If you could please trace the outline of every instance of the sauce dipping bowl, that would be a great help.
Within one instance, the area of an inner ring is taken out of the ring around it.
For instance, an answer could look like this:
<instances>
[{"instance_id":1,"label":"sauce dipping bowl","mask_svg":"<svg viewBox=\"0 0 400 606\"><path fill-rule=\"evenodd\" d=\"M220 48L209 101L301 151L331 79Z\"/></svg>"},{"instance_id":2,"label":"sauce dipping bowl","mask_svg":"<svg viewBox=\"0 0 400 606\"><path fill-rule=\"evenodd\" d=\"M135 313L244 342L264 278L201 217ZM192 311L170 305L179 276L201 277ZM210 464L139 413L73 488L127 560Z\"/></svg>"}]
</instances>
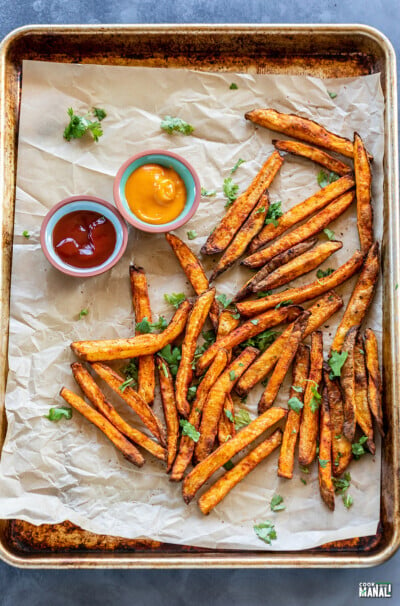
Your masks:
<instances>
[{"instance_id":1,"label":"sauce dipping bowl","mask_svg":"<svg viewBox=\"0 0 400 606\"><path fill-rule=\"evenodd\" d=\"M89 277L101 274L112 268L119 260L125 251L128 239L128 230L125 223L114 206L102 199L90 196L83 195L79 196L73 196L65 199L56 204L48 213L45 217L41 226L40 239L42 250L48 261L56 268L65 274L78 277ZM53 244L53 231L56 224L64 217L75 211L90 211L98 213L111 222L115 230L116 236L116 242L113 250L107 259L99 265L92 267L82 268L71 265L64 262L57 253Z\"/></svg>"},{"instance_id":2,"label":"sauce dipping bowl","mask_svg":"<svg viewBox=\"0 0 400 606\"><path fill-rule=\"evenodd\" d=\"M156 149L139 153L128 159L120 168L115 178L113 190L115 203L119 211L126 221L138 229L146 232L155 233L162 233L171 231L180 227L187 223L195 213L200 203L201 191L200 182L197 174L191 165L182 157L172 152ZM174 169L184 182L186 190L186 200L185 205L181 213L173 220L169 222L161 224L154 224L146 222L137 217L132 211L129 206L125 194L125 190L127 181L133 172L140 167L149 164L155 164Z\"/></svg>"}]
</instances>

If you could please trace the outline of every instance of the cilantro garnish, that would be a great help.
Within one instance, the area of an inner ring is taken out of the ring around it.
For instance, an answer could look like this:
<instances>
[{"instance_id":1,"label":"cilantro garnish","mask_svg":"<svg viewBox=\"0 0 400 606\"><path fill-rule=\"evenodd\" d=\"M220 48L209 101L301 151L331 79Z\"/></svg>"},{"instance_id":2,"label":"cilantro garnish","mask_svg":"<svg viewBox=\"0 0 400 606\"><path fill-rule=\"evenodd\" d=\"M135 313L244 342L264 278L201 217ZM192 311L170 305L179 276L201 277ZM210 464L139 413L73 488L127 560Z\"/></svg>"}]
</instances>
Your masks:
<instances>
[{"instance_id":1,"label":"cilantro garnish","mask_svg":"<svg viewBox=\"0 0 400 606\"><path fill-rule=\"evenodd\" d=\"M234 462L233 464L232 460L228 460L223 466L226 471L230 471L234 466Z\"/></svg>"},{"instance_id":2,"label":"cilantro garnish","mask_svg":"<svg viewBox=\"0 0 400 606\"><path fill-rule=\"evenodd\" d=\"M202 187L201 188L201 196L208 197L212 197L216 196L216 191L214 190L207 190L206 188Z\"/></svg>"},{"instance_id":3,"label":"cilantro garnish","mask_svg":"<svg viewBox=\"0 0 400 606\"><path fill-rule=\"evenodd\" d=\"M137 386L138 374L138 368L136 359L131 359L128 364L123 370L123 374L124 374L126 378L124 382L120 385L119 389L122 393L127 387L132 386L133 388Z\"/></svg>"},{"instance_id":4,"label":"cilantro garnish","mask_svg":"<svg viewBox=\"0 0 400 606\"><path fill-rule=\"evenodd\" d=\"M106 111L105 110L100 108L94 107L93 109L93 113L96 118L100 121L102 121L107 115Z\"/></svg>"},{"instance_id":5,"label":"cilantro garnish","mask_svg":"<svg viewBox=\"0 0 400 606\"><path fill-rule=\"evenodd\" d=\"M298 393L302 393L304 391L302 387L298 386L292 385L292 389L296 392Z\"/></svg>"},{"instance_id":6,"label":"cilantro garnish","mask_svg":"<svg viewBox=\"0 0 400 606\"><path fill-rule=\"evenodd\" d=\"M294 396L288 400L288 404L291 409L297 413L299 413L302 408L303 408L304 404L296 396Z\"/></svg>"},{"instance_id":7,"label":"cilantro garnish","mask_svg":"<svg viewBox=\"0 0 400 606\"><path fill-rule=\"evenodd\" d=\"M319 269L317 272L317 278L320 279L326 277L330 275L334 272L334 269L330 268L325 269L327 270Z\"/></svg>"},{"instance_id":8,"label":"cilantro garnish","mask_svg":"<svg viewBox=\"0 0 400 606\"><path fill-rule=\"evenodd\" d=\"M256 298L263 298L272 294L272 290L268 290L266 291L258 291L256 294Z\"/></svg>"},{"instance_id":9,"label":"cilantro garnish","mask_svg":"<svg viewBox=\"0 0 400 606\"><path fill-rule=\"evenodd\" d=\"M351 495L346 494L345 496L344 494L342 498L344 506L348 509L353 505L353 497L349 496Z\"/></svg>"},{"instance_id":10,"label":"cilantro garnish","mask_svg":"<svg viewBox=\"0 0 400 606\"><path fill-rule=\"evenodd\" d=\"M197 386L191 386L188 388L187 395L187 399L189 402L193 401L196 395L197 390Z\"/></svg>"},{"instance_id":11,"label":"cilantro garnish","mask_svg":"<svg viewBox=\"0 0 400 606\"><path fill-rule=\"evenodd\" d=\"M189 240L194 240L197 236L198 235L196 231L194 230L190 230L187 232L187 236Z\"/></svg>"},{"instance_id":12,"label":"cilantro garnish","mask_svg":"<svg viewBox=\"0 0 400 606\"><path fill-rule=\"evenodd\" d=\"M178 371L179 365L181 358L181 349L178 347L172 347L170 343L160 350L159 354L168 364L172 375L175 377Z\"/></svg>"},{"instance_id":13,"label":"cilantro garnish","mask_svg":"<svg viewBox=\"0 0 400 606\"><path fill-rule=\"evenodd\" d=\"M350 473L346 472L343 476L342 478L332 478L332 481L335 489L335 493L340 494L344 494L348 489L350 485L351 479Z\"/></svg>"},{"instance_id":14,"label":"cilantro garnish","mask_svg":"<svg viewBox=\"0 0 400 606\"><path fill-rule=\"evenodd\" d=\"M271 545L272 540L277 540L277 535L274 524L268 521L256 525L254 525L253 528L257 536L262 540L268 544Z\"/></svg>"},{"instance_id":15,"label":"cilantro garnish","mask_svg":"<svg viewBox=\"0 0 400 606\"><path fill-rule=\"evenodd\" d=\"M326 468L327 465L329 461L327 460L325 460L318 458L319 463L321 467L322 468Z\"/></svg>"},{"instance_id":16,"label":"cilantro garnish","mask_svg":"<svg viewBox=\"0 0 400 606\"><path fill-rule=\"evenodd\" d=\"M290 300L286 300L279 303L275 306L275 309L280 309L282 307L288 306L292 304L293 304L293 300L289 299Z\"/></svg>"},{"instance_id":17,"label":"cilantro garnish","mask_svg":"<svg viewBox=\"0 0 400 606\"><path fill-rule=\"evenodd\" d=\"M231 370L229 373L229 377L231 381L237 380L236 379L236 375L234 370Z\"/></svg>"},{"instance_id":18,"label":"cilantro garnish","mask_svg":"<svg viewBox=\"0 0 400 606\"><path fill-rule=\"evenodd\" d=\"M282 332L271 329L267 329L266 331L262 332L255 336L248 339L240 344L240 348L245 349L243 348L250 347L257 347L260 351L264 351L268 346L272 344L281 333Z\"/></svg>"},{"instance_id":19,"label":"cilantro garnish","mask_svg":"<svg viewBox=\"0 0 400 606\"><path fill-rule=\"evenodd\" d=\"M179 133L183 135L190 135L194 131L194 127L182 119L177 117L173 117L169 115L165 116L160 125L163 130L169 134Z\"/></svg>"},{"instance_id":20,"label":"cilantro garnish","mask_svg":"<svg viewBox=\"0 0 400 606\"><path fill-rule=\"evenodd\" d=\"M312 399L311 397L310 408L311 412L315 413L318 410L320 402L322 398L318 391L318 385L312 385L311 387Z\"/></svg>"},{"instance_id":21,"label":"cilantro garnish","mask_svg":"<svg viewBox=\"0 0 400 606\"><path fill-rule=\"evenodd\" d=\"M182 429L182 435L185 435L192 439L194 442L198 442L198 441L200 437L200 432L198 432L195 428L189 421L182 419L180 421L180 425Z\"/></svg>"},{"instance_id":22,"label":"cilantro garnish","mask_svg":"<svg viewBox=\"0 0 400 606\"><path fill-rule=\"evenodd\" d=\"M48 415L45 415L45 418L49 419L50 421L57 422L64 418L68 420L72 418L73 410L72 408L64 406L62 406L58 407L50 408L49 411Z\"/></svg>"},{"instance_id":23,"label":"cilantro garnish","mask_svg":"<svg viewBox=\"0 0 400 606\"><path fill-rule=\"evenodd\" d=\"M230 177L224 179L223 186L223 192L227 200L225 207L226 208L230 207L233 203L236 200L239 188L239 185L234 183Z\"/></svg>"},{"instance_id":24,"label":"cilantro garnish","mask_svg":"<svg viewBox=\"0 0 400 606\"><path fill-rule=\"evenodd\" d=\"M157 322L152 323L148 321L147 317L144 317L141 322L136 323L136 331L142 334L152 333L156 330L163 330L168 326L166 319L161 315Z\"/></svg>"},{"instance_id":25,"label":"cilantro garnish","mask_svg":"<svg viewBox=\"0 0 400 606\"><path fill-rule=\"evenodd\" d=\"M228 298L225 293L220 295L218 295L215 297L216 299L223 307L225 310L232 302L232 298Z\"/></svg>"},{"instance_id":26,"label":"cilantro garnish","mask_svg":"<svg viewBox=\"0 0 400 606\"><path fill-rule=\"evenodd\" d=\"M230 174L234 174L240 166L242 164L246 162L246 161L240 158L239 158L232 169L231 168Z\"/></svg>"},{"instance_id":27,"label":"cilantro garnish","mask_svg":"<svg viewBox=\"0 0 400 606\"><path fill-rule=\"evenodd\" d=\"M330 241L335 240L335 235L334 231L330 230L329 228L325 228L323 231Z\"/></svg>"},{"instance_id":28,"label":"cilantro garnish","mask_svg":"<svg viewBox=\"0 0 400 606\"><path fill-rule=\"evenodd\" d=\"M90 113L85 116L79 116L74 114L74 110L72 108L68 108L67 112L71 120L64 130L63 136L68 141L74 138L82 138L88 131L93 137L94 141L98 141L103 134L102 126L98 120L89 120Z\"/></svg>"},{"instance_id":29,"label":"cilantro garnish","mask_svg":"<svg viewBox=\"0 0 400 606\"><path fill-rule=\"evenodd\" d=\"M88 308L86 308L82 309L79 313L79 320L80 320L84 317L88 315L89 311Z\"/></svg>"},{"instance_id":30,"label":"cilantro garnish","mask_svg":"<svg viewBox=\"0 0 400 606\"><path fill-rule=\"evenodd\" d=\"M185 300L186 300L186 295L183 293L174 293L170 294L164 294L164 298L166 302L172 305L177 309L178 309L181 303Z\"/></svg>"},{"instance_id":31,"label":"cilantro garnish","mask_svg":"<svg viewBox=\"0 0 400 606\"><path fill-rule=\"evenodd\" d=\"M337 93L330 91L328 91L328 94L331 99L335 99L337 97Z\"/></svg>"},{"instance_id":32,"label":"cilantro garnish","mask_svg":"<svg viewBox=\"0 0 400 606\"><path fill-rule=\"evenodd\" d=\"M28 231L26 230L25 229L22 233L22 236L27 239L31 238L30 237L30 235Z\"/></svg>"},{"instance_id":33,"label":"cilantro garnish","mask_svg":"<svg viewBox=\"0 0 400 606\"><path fill-rule=\"evenodd\" d=\"M331 355L328 361L328 364L331 369L331 373L330 374L331 378L340 377L342 368L348 356L348 352L342 352L340 353L335 350L331 350Z\"/></svg>"},{"instance_id":34,"label":"cilantro garnish","mask_svg":"<svg viewBox=\"0 0 400 606\"><path fill-rule=\"evenodd\" d=\"M272 223L276 228L278 225L278 219L283 215L283 211L281 209L281 201L280 201L273 203L269 206L267 214L264 222L266 225Z\"/></svg>"},{"instance_id":35,"label":"cilantro garnish","mask_svg":"<svg viewBox=\"0 0 400 606\"><path fill-rule=\"evenodd\" d=\"M271 511L275 511L273 512L284 510L286 506L282 504L284 500L282 496L275 494L272 498L271 502L270 503L270 507Z\"/></svg>"},{"instance_id":36,"label":"cilantro garnish","mask_svg":"<svg viewBox=\"0 0 400 606\"><path fill-rule=\"evenodd\" d=\"M224 408L224 412L226 416L230 422L234 422L234 417L232 413L229 409Z\"/></svg>"},{"instance_id":37,"label":"cilantro garnish","mask_svg":"<svg viewBox=\"0 0 400 606\"><path fill-rule=\"evenodd\" d=\"M236 90L238 89L238 85L236 83L232 82L229 87L230 90Z\"/></svg>"},{"instance_id":38,"label":"cilantro garnish","mask_svg":"<svg viewBox=\"0 0 400 606\"><path fill-rule=\"evenodd\" d=\"M235 429L238 430L250 424L252 420L248 411L244 409L239 409L235 414Z\"/></svg>"},{"instance_id":39,"label":"cilantro garnish","mask_svg":"<svg viewBox=\"0 0 400 606\"><path fill-rule=\"evenodd\" d=\"M366 454L366 451L363 445L367 440L368 439L366 436L362 436L359 440L358 442L352 444L352 452L354 456L354 457L357 461L362 455Z\"/></svg>"},{"instance_id":40,"label":"cilantro garnish","mask_svg":"<svg viewBox=\"0 0 400 606\"><path fill-rule=\"evenodd\" d=\"M330 184L339 179L339 175L333 172L326 173L324 170L320 170L317 176L317 180L318 184L321 188L325 187Z\"/></svg>"}]
</instances>

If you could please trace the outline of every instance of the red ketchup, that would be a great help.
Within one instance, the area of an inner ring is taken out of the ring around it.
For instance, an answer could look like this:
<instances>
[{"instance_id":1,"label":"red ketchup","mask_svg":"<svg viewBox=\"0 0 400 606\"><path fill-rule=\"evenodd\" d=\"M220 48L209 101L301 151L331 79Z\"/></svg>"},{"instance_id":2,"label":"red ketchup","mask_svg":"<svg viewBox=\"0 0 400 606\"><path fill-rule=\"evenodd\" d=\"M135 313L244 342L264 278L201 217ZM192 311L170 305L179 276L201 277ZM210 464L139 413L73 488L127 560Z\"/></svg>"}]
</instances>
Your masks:
<instances>
[{"instance_id":1,"label":"red ketchup","mask_svg":"<svg viewBox=\"0 0 400 606\"><path fill-rule=\"evenodd\" d=\"M78 268L89 268L101 265L109 258L115 249L116 239L116 231L111 221L95 211L79 210L65 215L57 222L53 230L53 245L56 252L63 262Z\"/></svg>"}]
</instances>

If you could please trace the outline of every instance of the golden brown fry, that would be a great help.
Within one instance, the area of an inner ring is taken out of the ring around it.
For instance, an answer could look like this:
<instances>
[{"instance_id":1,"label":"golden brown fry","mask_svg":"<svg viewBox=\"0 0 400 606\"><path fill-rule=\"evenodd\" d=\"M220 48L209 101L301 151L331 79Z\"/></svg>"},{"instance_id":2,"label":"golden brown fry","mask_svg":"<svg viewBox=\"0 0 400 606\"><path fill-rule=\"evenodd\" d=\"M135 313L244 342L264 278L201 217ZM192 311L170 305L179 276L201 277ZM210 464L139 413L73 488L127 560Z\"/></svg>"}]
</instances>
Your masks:
<instances>
[{"instance_id":1,"label":"golden brown fry","mask_svg":"<svg viewBox=\"0 0 400 606\"><path fill-rule=\"evenodd\" d=\"M319 484L321 497L329 509L333 511L335 508L335 494L332 479L332 466L331 443L331 424L327 390L328 389L324 388L322 396L320 415L319 453L319 463L318 467L319 475Z\"/></svg>"},{"instance_id":2,"label":"golden brown fry","mask_svg":"<svg viewBox=\"0 0 400 606\"><path fill-rule=\"evenodd\" d=\"M230 394L226 397L225 401L218 425L218 440L219 444L223 443L235 435L236 435L235 423L230 418L234 419L234 406L232 398Z\"/></svg>"},{"instance_id":3,"label":"golden brown fry","mask_svg":"<svg viewBox=\"0 0 400 606\"><path fill-rule=\"evenodd\" d=\"M382 405L382 382L379 367L379 362L378 347L376 337L373 331L368 328L365 332L365 344L366 362L368 373L368 398L370 409L377 423L380 434L384 437Z\"/></svg>"},{"instance_id":4,"label":"golden brown fry","mask_svg":"<svg viewBox=\"0 0 400 606\"><path fill-rule=\"evenodd\" d=\"M280 387L293 360L303 336L308 320L310 316L310 312L306 311L294 322L292 331L285 347L273 371L258 406L259 415L272 406Z\"/></svg>"},{"instance_id":5,"label":"golden brown fry","mask_svg":"<svg viewBox=\"0 0 400 606\"><path fill-rule=\"evenodd\" d=\"M330 171L342 176L352 171L351 167L323 151L315 147L297 141L285 140L273 140L272 142L276 149L309 159Z\"/></svg>"},{"instance_id":6,"label":"golden brown fry","mask_svg":"<svg viewBox=\"0 0 400 606\"><path fill-rule=\"evenodd\" d=\"M271 371L277 360L286 346L287 340L291 334L292 326L289 326L274 342L273 344L260 355L241 378L237 384L235 390L241 396L245 395ZM320 299L315 302L308 310L311 314L304 332L303 339L316 330L328 320L343 304L343 300L334 290L327 293Z\"/></svg>"},{"instance_id":7,"label":"golden brown fry","mask_svg":"<svg viewBox=\"0 0 400 606\"><path fill-rule=\"evenodd\" d=\"M161 356L157 356L157 364L160 386L161 397L167 431L167 474L171 469L177 453L179 433L179 422L177 408L175 399L174 384L172 375L168 365Z\"/></svg>"},{"instance_id":8,"label":"golden brown fry","mask_svg":"<svg viewBox=\"0 0 400 606\"><path fill-rule=\"evenodd\" d=\"M119 431L132 441L141 446L160 460L166 460L166 455L165 449L151 439L146 435L128 424L117 412L113 406L109 403L91 375L81 363L73 363L71 366L74 377L84 394L100 413L106 417Z\"/></svg>"},{"instance_id":9,"label":"golden brown fry","mask_svg":"<svg viewBox=\"0 0 400 606\"><path fill-rule=\"evenodd\" d=\"M152 323L152 317L146 277L143 269L132 264L129 269L133 305L136 325L145 318ZM155 364L153 355L139 357L138 362L138 393L146 403L151 405L153 403L155 394ZM137 327L135 334L138 334Z\"/></svg>"},{"instance_id":10,"label":"golden brown fry","mask_svg":"<svg viewBox=\"0 0 400 606\"><path fill-rule=\"evenodd\" d=\"M184 272L192 286L196 294L200 295L209 289L209 282L202 265L200 261L186 244L178 237L171 233L166 233L166 239L176 256ZM217 328L219 312L218 302L213 301L209 315L214 328L215 330Z\"/></svg>"},{"instance_id":11,"label":"golden brown fry","mask_svg":"<svg viewBox=\"0 0 400 606\"><path fill-rule=\"evenodd\" d=\"M190 415L188 420L195 429L199 429L202 410L208 395L209 391L225 368L228 362L228 353L225 349L220 349L206 373L203 379L197 389L196 396L191 409ZM174 463L170 479L172 481L180 481L191 460L194 451L195 443L189 436L183 435L180 442L179 451Z\"/></svg>"},{"instance_id":12,"label":"golden brown fry","mask_svg":"<svg viewBox=\"0 0 400 606\"><path fill-rule=\"evenodd\" d=\"M341 321L338 327L330 349L340 352L343 344L344 339L350 328L356 325L361 325L370 304L372 300L380 269L379 254L379 245L377 241L371 248L368 254L361 272Z\"/></svg>"},{"instance_id":13,"label":"golden brown fry","mask_svg":"<svg viewBox=\"0 0 400 606\"><path fill-rule=\"evenodd\" d=\"M299 287L291 288L282 292L270 295L255 301L244 301L236 304L237 309L241 315L250 317L277 306L277 305L289 300L294 304L298 304L315 298L338 286L353 276L359 269L363 262L363 254L359 251L355 251L352 257L330 275L303 286Z\"/></svg>"},{"instance_id":14,"label":"golden brown fry","mask_svg":"<svg viewBox=\"0 0 400 606\"><path fill-rule=\"evenodd\" d=\"M224 499L226 495L258 465L263 460L279 446L282 440L282 433L278 428L270 437L263 441L230 470L227 472L201 496L198 502L199 508L205 516L219 503Z\"/></svg>"},{"instance_id":15,"label":"golden brown fry","mask_svg":"<svg viewBox=\"0 0 400 606\"><path fill-rule=\"evenodd\" d=\"M311 337L310 370L304 397L304 404L299 437L299 461L301 465L308 465L312 463L315 458L316 454L319 420L319 412L318 410L321 398L321 394L317 391L321 385L323 360L323 340L321 331L314 331Z\"/></svg>"},{"instance_id":16,"label":"golden brown fry","mask_svg":"<svg viewBox=\"0 0 400 606\"><path fill-rule=\"evenodd\" d=\"M278 476L290 479L293 477L294 459L294 454L300 427L301 415L301 410L297 411L291 408L289 403L289 411L284 431L281 449L280 452L278 466ZM304 399L304 393L309 372L310 353L308 347L300 344L295 357L293 365L292 384L290 392L290 399L296 397L302 404Z\"/></svg>"},{"instance_id":17,"label":"golden brown fry","mask_svg":"<svg viewBox=\"0 0 400 606\"><path fill-rule=\"evenodd\" d=\"M200 334L209 312L215 296L215 289L210 289L199 296L195 302L187 322L185 334L182 346L182 353L177 374L175 383L176 403L179 414L186 418L190 411L190 406L187 400L187 393L193 374L192 363L193 363L197 340Z\"/></svg>"},{"instance_id":18,"label":"golden brown fry","mask_svg":"<svg viewBox=\"0 0 400 606\"><path fill-rule=\"evenodd\" d=\"M324 364L324 381L327 392L331 423L331 432L332 454L333 465L332 470L334 476L340 476L345 470L349 464L352 458L352 445L343 434L344 415L342 395L339 386L338 381L330 378L330 369L328 365Z\"/></svg>"},{"instance_id":19,"label":"golden brown fry","mask_svg":"<svg viewBox=\"0 0 400 606\"><path fill-rule=\"evenodd\" d=\"M208 348L200 358L197 363L196 370L197 375L201 375L210 363L218 351L221 347L230 350L244 341L266 330L266 329L284 322L288 322L292 321L300 315L303 310L299 307L293 306L288 306L272 310L253 319L245 322L229 334L219 339Z\"/></svg>"},{"instance_id":20,"label":"golden brown fry","mask_svg":"<svg viewBox=\"0 0 400 606\"><path fill-rule=\"evenodd\" d=\"M277 288L315 269L327 259L332 254L342 247L342 242L334 241L327 241L320 244L315 248L302 254L285 265L280 267L266 277L265 279L260 281L253 286L253 291L256 292L273 289Z\"/></svg>"},{"instance_id":21,"label":"golden brown fry","mask_svg":"<svg viewBox=\"0 0 400 606\"><path fill-rule=\"evenodd\" d=\"M92 367L97 374L108 384L110 388L124 400L141 419L149 430L160 442L165 447L165 434L164 429L160 421L153 411L130 386L123 388L124 378L115 371L103 363L93 363Z\"/></svg>"},{"instance_id":22,"label":"golden brown fry","mask_svg":"<svg viewBox=\"0 0 400 606\"><path fill-rule=\"evenodd\" d=\"M353 159L353 147L352 142L348 139L332 133L316 122L298 115L281 113L273 109L268 108L266 109L256 109L246 113L245 118L268 129L281 133L338 153Z\"/></svg>"},{"instance_id":23,"label":"golden brown fry","mask_svg":"<svg viewBox=\"0 0 400 606\"><path fill-rule=\"evenodd\" d=\"M221 375L210 390L203 408L200 429L200 437L195 448L195 456L197 461L201 461L208 456L213 447L217 433L219 420L222 412L226 397L232 390L236 382L258 354L258 350L253 347L247 347L241 353L228 367Z\"/></svg>"},{"instance_id":24,"label":"golden brown fry","mask_svg":"<svg viewBox=\"0 0 400 606\"><path fill-rule=\"evenodd\" d=\"M357 223L359 234L361 251L365 254L369 251L373 243L373 212L371 202L371 188L372 176L368 156L362 140L358 133L354 133L354 168L356 183L357 217Z\"/></svg>"},{"instance_id":25,"label":"golden brown fry","mask_svg":"<svg viewBox=\"0 0 400 606\"><path fill-rule=\"evenodd\" d=\"M297 225L302 221L308 218L316 212L321 210L329 204L345 193L355 185L354 175L348 174L324 187L310 197L290 209L277 219L277 225L270 223L264 226L264 227L250 245L249 250L252 253L272 240L276 238L293 226Z\"/></svg>"},{"instance_id":26,"label":"golden brown fry","mask_svg":"<svg viewBox=\"0 0 400 606\"><path fill-rule=\"evenodd\" d=\"M358 333L355 344L354 353L355 395L355 409L356 421L366 437L368 438L366 444L371 454L375 454L375 446L373 438L373 424L368 402L368 384L364 350L364 345L362 335Z\"/></svg>"},{"instance_id":27,"label":"golden brown fry","mask_svg":"<svg viewBox=\"0 0 400 606\"><path fill-rule=\"evenodd\" d=\"M355 342L359 326L353 326L348 332L345 337L342 349L342 353L347 353L347 357L344 363L341 371L340 382L344 398L344 416L343 435L352 443L355 433L356 424L355 385L355 379L354 356Z\"/></svg>"},{"instance_id":28,"label":"golden brown fry","mask_svg":"<svg viewBox=\"0 0 400 606\"><path fill-rule=\"evenodd\" d=\"M242 261L242 264L251 268L256 268L263 265L277 255L293 246L314 236L324 229L333 221L343 214L346 209L350 206L354 198L354 192L351 191L344 194L332 202L305 223L296 228L287 234L281 237L267 247L254 253Z\"/></svg>"},{"instance_id":29,"label":"golden brown fry","mask_svg":"<svg viewBox=\"0 0 400 606\"><path fill-rule=\"evenodd\" d=\"M240 258L252 240L259 232L262 228L269 208L269 197L267 191L261 196L259 201L233 239L216 266L211 276L210 283L218 276L232 266L236 260Z\"/></svg>"},{"instance_id":30,"label":"golden brown fry","mask_svg":"<svg viewBox=\"0 0 400 606\"><path fill-rule=\"evenodd\" d=\"M63 387L60 392L61 397L88 420L100 429L104 434L124 456L130 462L139 467L143 465L144 461L143 457L132 443L102 415L85 402L82 398L67 388Z\"/></svg>"},{"instance_id":31,"label":"golden brown fry","mask_svg":"<svg viewBox=\"0 0 400 606\"><path fill-rule=\"evenodd\" d=\"M201 487L219 468L229 461L232 457L259 437L263 433L286 416L287 412L285 409L278 407L273 407L258 417L245 427L238 432L235 437L220 446L205 459L198 464L186 477L183 484L183 498L186 503L190 502Z\"/></svg>"},{"instance_id":32,"label":"golden brown fry","mask_svg":"<svg viewBox=\"0 0 400 606\"><path fill-rule=\"evenodd\" d=\"M220 313L217 331L217 340L228 335L232 332L239 326L240 320L238 317L233 316L237 315L229 310L225 309Z\"/></svg>"},{"instance_id":33,"label":"golden brown fry","mask_svg":"<svg viewBox=\"0 0 400 606\"><path fill-rule=\"evenodd\" d=\"M225 250L233 238L235 234L250 214L262 194L271 184L275 176L283 163L283 160L276 150L266 161L246 191L239 196L228 210L216 228L210 235L201 250L202 254L213 254L221 252Z\"/></svg>"},{"instance_id":34,"label":"golden brown fry","mask_svg":"<svg viewBox=\"0 0 400 606\"><path fill-rule=\"evenodd\" d=\"M167 328L161 334L142 334L132 338L89 341L79 341L71 343L71 348L76 355L84 360L91 362L115 360L116 359L124 359L153 354L157 352L167 345L173 342L181 333L184 330L188 316L192 306L190 302L186 300L179 306Z\"/></svg>"}]
</instances>

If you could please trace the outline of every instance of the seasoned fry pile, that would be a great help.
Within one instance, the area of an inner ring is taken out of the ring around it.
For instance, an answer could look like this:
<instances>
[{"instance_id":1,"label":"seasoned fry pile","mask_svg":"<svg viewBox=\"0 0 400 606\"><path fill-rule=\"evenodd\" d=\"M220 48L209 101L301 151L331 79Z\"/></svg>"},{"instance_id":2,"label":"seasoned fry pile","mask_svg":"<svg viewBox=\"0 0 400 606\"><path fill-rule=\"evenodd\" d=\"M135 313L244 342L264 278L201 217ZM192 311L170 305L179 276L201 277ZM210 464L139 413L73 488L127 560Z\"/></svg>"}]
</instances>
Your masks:
<instances>
[{"instance_id":1,"label":"seasoned fry pile","mask_svg":"<svg viewBox=\"0 0 400 606\"><path fill-rule=\"evenodd\" d=\"M209 279L194 252L177 236L169 233L165 237L193 289L195 297L177 302L175 313L167 326L166 320L153 321L145 270L132 265L129 272L135 318L134 335L125 339L74 342L70 346L80 361L72 364L73 375L87 400L65 388L60 391L63 398L104 433L131 463L141 467L148 452L165 463L172 482L183 481L183 500L189 504L204 484L219 470L219 478L200 495L198 506L207 515L241 480L274 451L279 449L277 475L290 481L295 473L295 459L304 474L314 462L318 467L320 494L328 509L335 509L335 493L344 494L350 462L368 451L375 454L374 422L383 436L382 391L376 335L363 325L380 273L379 244L374 240L371 195L371 158L357 132L353 141L332 133L316 122L270 109L256 109L245 114L249 121L299 140L274 140L276 150L265 162L246 190L237 197L201 249L203 255L222 253ZM304 157L330 171L329 182L312 196L283 213L271 202L268 190L284 161L281 153ZM344 264L334 269L317 269L344 245L335 239L327 226L351 207L356 212L360 246ZM256 270L230 302L218 295L210 283L237 262ZM133 411L143 425L142 431L131 426L106 397L93 377L97 376ZM243 405L249 391L261 382L264 388L254 420ZM357 273L358 279L346 307L335 289ZM287 408L273 406L287 374L291 374L291 387L287 397ZM336 313L343 314L331 344L323 330L325 322ZM152 408L158 379L165 427ZM314 272L304 286L289 286L293 279ZM330 356L324 361L324 342L330 346ZM327 152L342 154L345 162Z\"/></svg>"}]
</instances>

